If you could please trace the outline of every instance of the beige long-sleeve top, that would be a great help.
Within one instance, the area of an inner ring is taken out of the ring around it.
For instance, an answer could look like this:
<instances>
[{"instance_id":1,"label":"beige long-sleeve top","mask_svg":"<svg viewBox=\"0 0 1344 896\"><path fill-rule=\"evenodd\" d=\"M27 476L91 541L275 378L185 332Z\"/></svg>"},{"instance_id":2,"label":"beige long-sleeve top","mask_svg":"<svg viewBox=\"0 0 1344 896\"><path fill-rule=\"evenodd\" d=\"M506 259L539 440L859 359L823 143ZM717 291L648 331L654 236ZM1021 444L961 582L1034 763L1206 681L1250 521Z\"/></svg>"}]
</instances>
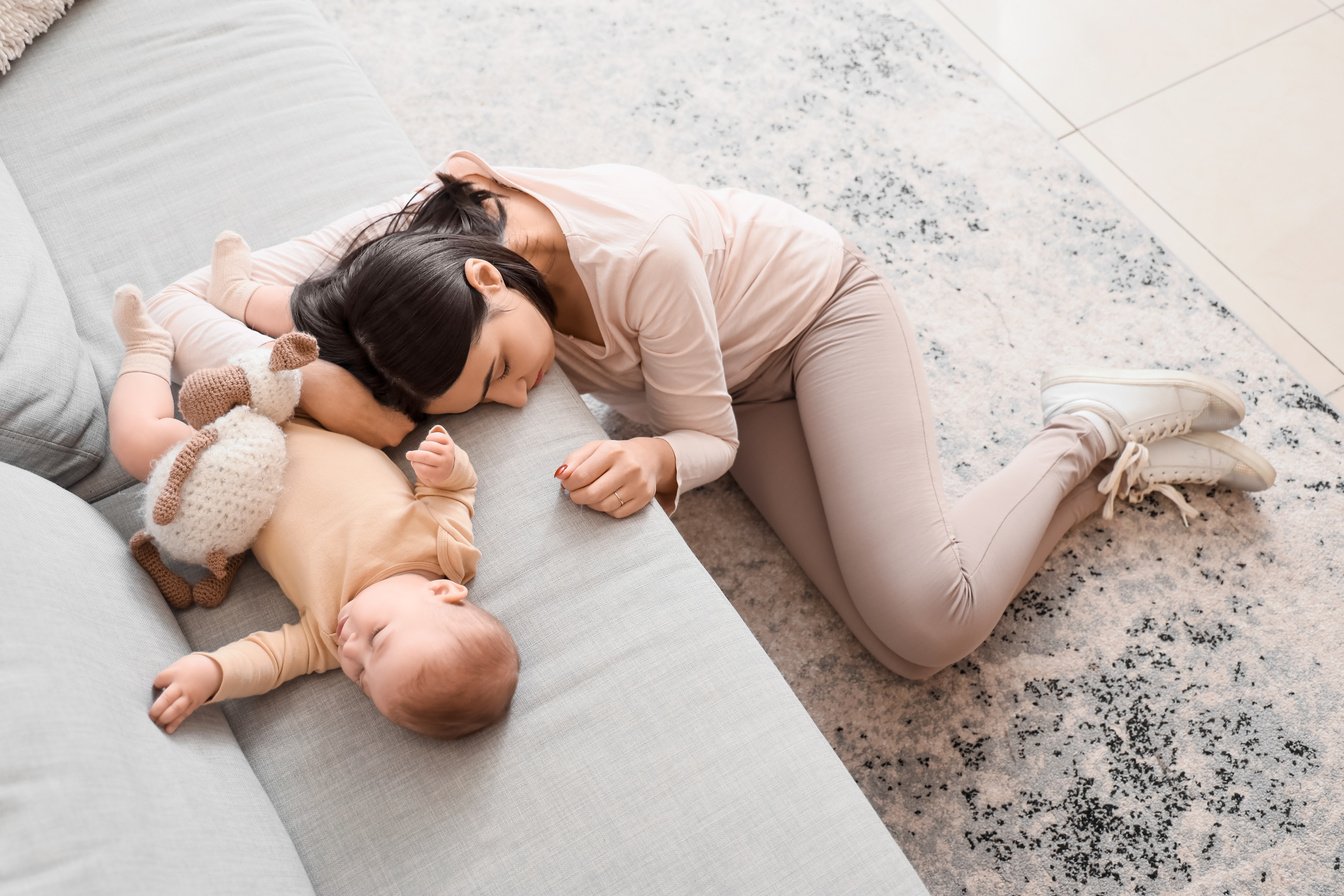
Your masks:
<instances>
[{"instance_id":1,"label":"beige long-sleeve top","mask_svg":"<svg viewBox=\"0 0 1344 896\"><path fill-rule=\"evenodd\" d=\"M274 513L253 544L253 553L299 611L299 620L276 631L257 632L210 653L223 670L223 681L212 702L264 693L300 675L331 670L339 665L334 630L340 609L363 588L399 573L419 572L465 583L474 576L480 551L473 545L471 523L477 479L466 453L456 446L454 470L444 489L411 484L384 452L297 418L285 425L288 458L283 489Z\"/></svg>"},{"instance_id":2,"label":"beige long-sleeve top","mask_svg":"<svg viewBox=\"0 0 1344 896\"><path fill-rule=\"evenodd\" d=\"M737 435L730 395L776 350L803 331L838 284L843 241L831 225L777 200L736 189L707 190L675 183L644 169L621 165L599 165L575 169L493 167L469 152L450 154L437 171L476 172L535 197L551 211L565 235L570 256L593 305L604 345L557 334L557 358L576 387L649 424L672 445L677 461L678 495L725 473L736 455ZM164 290L149 302L152 315L176 334L179 374L222 362L228 355L266 340L203 302L209 269L202 269ZM255 276L258 281L293 285L316 271L329 269L367 224L402 208L414 194L409 193L347 216L307 236L255 253Z\"/></svg>"}]
</instances>

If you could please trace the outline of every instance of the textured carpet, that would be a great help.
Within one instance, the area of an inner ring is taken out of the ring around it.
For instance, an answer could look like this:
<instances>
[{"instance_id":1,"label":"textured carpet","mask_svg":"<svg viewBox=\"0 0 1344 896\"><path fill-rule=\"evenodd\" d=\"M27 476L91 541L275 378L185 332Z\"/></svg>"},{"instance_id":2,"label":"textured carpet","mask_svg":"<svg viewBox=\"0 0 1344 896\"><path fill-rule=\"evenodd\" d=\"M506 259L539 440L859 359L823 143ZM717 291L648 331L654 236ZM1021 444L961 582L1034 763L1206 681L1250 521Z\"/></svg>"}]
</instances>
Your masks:
<instances>
[{"instance_id":1,"label":"textured carpet","mask_svg":"<svg viewBox=\"0 0 1344 896\"><path fill-rule=\"evenodd\" d=\"M1039 424L1038 372L1056 361L1195 368L1237 384L1248 401L1243 437L1279 468L1279 485L1257 497L1198 488L1189 496L1204 515L1186 530L1171 506L1155 500L1072 532L978 652L925 684L897 680L865 655L730 481L688 495L675 521L794 688L934 893L1336 893L1344 891L1340 600L1344 559L1344 425L1331 410L908 2L599 4L570 1L473 5L397 0L373 5L318 0L427 160L462 146L500 163L556 165L625 160L693 183L742 185L790 200L831 221L877 259L906 298L925 352L949 496L955 499L1007 461ZM612 432L630 431L618 416L602 414Z\"/></svg>"}]
</instances>

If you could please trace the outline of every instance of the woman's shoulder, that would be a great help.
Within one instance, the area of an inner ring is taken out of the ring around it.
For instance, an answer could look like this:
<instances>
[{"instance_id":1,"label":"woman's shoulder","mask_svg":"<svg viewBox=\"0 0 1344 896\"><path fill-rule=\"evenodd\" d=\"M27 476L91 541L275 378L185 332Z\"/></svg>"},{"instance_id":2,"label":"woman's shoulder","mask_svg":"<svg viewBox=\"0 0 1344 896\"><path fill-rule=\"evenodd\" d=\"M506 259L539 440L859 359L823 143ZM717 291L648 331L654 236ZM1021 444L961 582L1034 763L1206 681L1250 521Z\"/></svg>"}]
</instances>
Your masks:
<instances>
[{"instance_id":1,"label":"woman's shoulder","mask_svg":"<svg viewBox=\"0 0 1344 896\"><path fill-rule=\"evenodd\" d=\"M571 168L500 166L490 164L474 153L461 150L448 156L436 170L455 177L484 179L529 195L543 203L556 217L566 236L599 243L614 251L629 252L638 250L668 217L687 218L688 212L682 191L669 179L652 171L629 164L600 163Z\"/></svg>"}]
</instances>

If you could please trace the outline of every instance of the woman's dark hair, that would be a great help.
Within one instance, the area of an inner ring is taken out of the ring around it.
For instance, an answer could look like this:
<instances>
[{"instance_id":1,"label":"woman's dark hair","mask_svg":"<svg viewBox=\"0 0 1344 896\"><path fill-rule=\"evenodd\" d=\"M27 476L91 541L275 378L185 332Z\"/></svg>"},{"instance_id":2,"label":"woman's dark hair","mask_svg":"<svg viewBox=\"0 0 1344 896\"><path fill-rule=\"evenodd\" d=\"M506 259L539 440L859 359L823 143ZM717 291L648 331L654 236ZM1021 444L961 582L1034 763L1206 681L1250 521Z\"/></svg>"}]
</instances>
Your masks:
<instances>
[{"instance_id":1,"label":"woman's dark hair","mask_svg":"<svg viewBox=\"0 0 1344 896\"><path fill-rule=\"evenodd\" d=\"M503 243L507 217L505 209L496 194L471 182L440 173L438 189L427 187L419 191L399 210L370 222L352 241L352 247L359 247L369 230L385 224L381 229L386 232L421 231L483 236Z\"/></svg>"},{"instance_id":2,"label":"woman's dark hair","mask_svg":"<svg viewBox=\"0 0 1344 896\"><path fill-rule=\"evenodd\" d=\"M331 272L308 279L294 288L290 303L295 329L312 334L318 341L321 358L342 366L367 386L379 402L420 420L427 404L455 384L490 312L485 297L467 281L465 263L474 257L490 263L499 271L506 286L523 293L549 322L555 321L555 303L539 272L526 259L503 246L496 237L419 229L385 234L352 249Z\"/></svg>"}]
</instances>

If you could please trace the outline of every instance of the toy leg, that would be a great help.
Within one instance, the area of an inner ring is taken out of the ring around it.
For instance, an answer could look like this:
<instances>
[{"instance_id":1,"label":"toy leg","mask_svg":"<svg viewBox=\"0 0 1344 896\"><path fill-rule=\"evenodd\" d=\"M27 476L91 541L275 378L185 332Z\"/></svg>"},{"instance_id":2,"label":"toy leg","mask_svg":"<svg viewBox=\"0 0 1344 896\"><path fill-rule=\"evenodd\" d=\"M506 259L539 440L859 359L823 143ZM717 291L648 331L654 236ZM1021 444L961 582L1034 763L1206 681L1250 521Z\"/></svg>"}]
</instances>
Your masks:
<instances>
[{"instance_id":1,"label":"toy leg","mask_svg":"<svg viewBox=\"0 0 1344 896\"><path fill-rule=\"evenodd\" d=\"M153 520L157 525L166 526L176 518L181 505L181 490L195 465L200 455L204 450L217 442L219 438L218 431L213 428L195 432L175 457L162 491L157 498L153 507Z\"/></svg>"},{"instance_id":2,"label":"toy leg","mask_svg":"<svg viewBox=\"0 0 1344 896\"><path fill-rule=\"evenodd\" d=\"M162 559L156 547L147 533L142 531L135 534L130 541L132 555L151 577L170 607L179 610L188 608L193 605L192 587L189 582L169 568Z\"/></svg>"},{"instance_id":3,"label":"toy leg","mask_svg":"<svg viewBox=\"0 0 1344 896\"><path fill-rule=\"evenodd\" d=\"M227 596L230 587L245 557L243 553L228 557L220 552L213 552L206 564L212 575L197 582L192 589L192 598L197 605L206 608L213 608L219 606Z\"/></svg>"}]
</instances>

